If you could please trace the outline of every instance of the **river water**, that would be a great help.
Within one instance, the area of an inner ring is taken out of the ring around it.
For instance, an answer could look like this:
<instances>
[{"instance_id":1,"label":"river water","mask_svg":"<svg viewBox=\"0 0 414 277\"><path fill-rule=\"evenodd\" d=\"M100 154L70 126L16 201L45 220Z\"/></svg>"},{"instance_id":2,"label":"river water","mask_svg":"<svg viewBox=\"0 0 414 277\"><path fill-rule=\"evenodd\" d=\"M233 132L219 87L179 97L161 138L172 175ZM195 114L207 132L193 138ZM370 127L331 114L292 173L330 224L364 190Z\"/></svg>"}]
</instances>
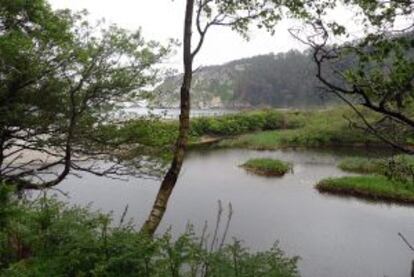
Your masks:
<instances>
[{"instance_id":1,"label":"river water","mask_svg":"<svg viewBox=\"0 0 414 277\"><path fill-rule=\"evenodd\" d=\"M189 221L196 226L199 234L206 219L210 226L214 225L217 212L217 201L221 200L223 204L232 203L234 211L230 229L230 237L237 237L253 250L265 250L270 248L275 241L279 241L279 246L289 255L297 255L301 257L299 265L302 276L317 277L386 276L395 277L409 276L413 255L396 234L401 232L414 242L414 208L410 207L369 202L352 198L346 198L321 194L313 187L321 178L349 175L335 166L344 154L338 152L323 152L304 150L255 151L247 150L227 150L193 151L187 156L182 172L159 231L163 232L171 226L173 233L182 232ZM69 178L59 188L70 193L69 202L83 205L92 202L92 207L104 211L114 211L114 218L118 219L127 203L129 207L128 217L133 217L138 229L144 221L152 205L160 183L154 180L134 179L124 182L87 175L81 179ZM238 166L250 158L267 157L277 158L294 163L294 172L281 178L271 178L256 176L248 173Z\"/></svg>"},{"instance_id":2,"label":"river water","mask_svg":"<svg viewBox=\"0 0 414 277\"><path fill-rule=\"evenodd\" d=\"M125 120L128 119L132 119L142 117L155 116L160 117L166 119L179 119L180 109L176 108L158 108L136 107L125 107L113 116L117 119ZM221 109L191 109L190 115L192 118L201 117L211 117L229 114L240 112L239 110L225 109L219 108Z\"/></svg>"}]
</instances>

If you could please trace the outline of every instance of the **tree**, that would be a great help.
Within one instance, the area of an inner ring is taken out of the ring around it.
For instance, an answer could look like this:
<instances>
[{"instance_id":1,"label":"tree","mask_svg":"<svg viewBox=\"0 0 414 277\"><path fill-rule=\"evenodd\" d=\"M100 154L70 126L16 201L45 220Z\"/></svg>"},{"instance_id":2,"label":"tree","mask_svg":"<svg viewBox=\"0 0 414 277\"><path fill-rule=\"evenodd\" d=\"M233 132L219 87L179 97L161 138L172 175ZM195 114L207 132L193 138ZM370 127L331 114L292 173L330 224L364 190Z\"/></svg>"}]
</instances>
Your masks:
<instances>
[{"instance_id":1,"label":"tree","mask_svg":"<svg viewBox=\"0 0 414 277\"><path fill-rule=\"evenodd\" d=\"M154 67L167 53L168 49L154 42L146 42L139 32L131 33L115 26L104 28L99 25L92 27L85 19L85 12L74 14L66 10L55 11L43 0L25 1L27 0L9 1L0 1L0 181L17 185L19 190L49 188L58 184L69 174L74 171L85 171L99 175L114 175L125 174L125 168L115 160L112 166L104 168L94 161L98 158L103 159L110 156L109 142L100 141L97 131L102 126L111 122L111 113L118 102L138 98L140 90L153 83L157 72Z\"/></svg>"},{"instance_id":2,"label":"tree","mask_svg":"<svg viewBox=\"0 0 414 277\"><path fill-rule=\"evenodd\" d=\"M194 59L201 49L207 34L211 27L216 26L226 26L231 28L247 38L247 32L251 23L256 22L259 28L267 27L267 30L272 31L272 27L281 19L282 7L287 8L293 15L300 16L304 16L304 4L300 1L292 1L282 2L274 0L268 0L252 1L248 0L236 1L200 0L187 0L186 5L183 42L184 73L180 91L180 103L179 134L176 143L173 158L170 167L163 180L149 216L141 229L150 235L154 234L165 212L170 197L177 181L184 159L187 146L190 123L190 94L193 72L193 63ZM194 17L198 36L198 40L192 49L192 30Z\"/></svg>"},{"instance_id":3,"label":"tree","mask_svg":"<svg viewBox=\"0 0 414 277\"><path fill-rule=\"evenodd\" d=\"M335 94L349 105L357 113L363 124L352 123L357 127L363 128L394 148L405 153L414 154L414 150L406 145L407 134L412 136L414 132L414 108L413 104L414 96L414 25L412 21L414 1L373 1L356 0L344 2L360 8L359 16L363 18L365 33L363 38L341 45L329 44L330 38L345 35L350 32L343 26L334 21L328 21L322 16L327 12L320 9L314 15L313 20L309 23L311 31L304 39L296 32L291 33L313 49L313 58L317 66L316 76L325 87L327 92ZM375 122L369 122L360 108L361 106L377 113L381 118ZM334 76L328 76L328 72L334 72Z\"/></svg>"}]
</instances>

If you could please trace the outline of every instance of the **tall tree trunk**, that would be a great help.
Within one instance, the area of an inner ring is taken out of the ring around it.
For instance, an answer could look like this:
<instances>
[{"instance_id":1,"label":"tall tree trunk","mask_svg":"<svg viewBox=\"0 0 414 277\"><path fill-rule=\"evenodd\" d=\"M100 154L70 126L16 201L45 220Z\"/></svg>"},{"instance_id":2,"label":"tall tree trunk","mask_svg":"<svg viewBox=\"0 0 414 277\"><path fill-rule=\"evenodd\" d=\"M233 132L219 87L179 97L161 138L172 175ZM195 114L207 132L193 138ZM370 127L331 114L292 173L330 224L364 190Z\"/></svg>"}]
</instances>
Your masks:
<instances>
[{"instance_id":1,"label":"tall tree trunk","mask_svg":"<svg viewBox=\"0 0 414 277\"><path fill-rule=\"evenodd\" d=\"M172 162L170 167L162 182L151 212L147 220L141 230L152 236L155 232L162 219L167 207L168 201L176 184L183 162L187 146L190 122L190 92L192 80L192 65L193 59L191 51L192 27L193 22L194 0L187 0L186 6L184 32L184 74L180 92L181 101L180 106L181 111L179 119L179 132Z\"/></svg>"}]
</instances>

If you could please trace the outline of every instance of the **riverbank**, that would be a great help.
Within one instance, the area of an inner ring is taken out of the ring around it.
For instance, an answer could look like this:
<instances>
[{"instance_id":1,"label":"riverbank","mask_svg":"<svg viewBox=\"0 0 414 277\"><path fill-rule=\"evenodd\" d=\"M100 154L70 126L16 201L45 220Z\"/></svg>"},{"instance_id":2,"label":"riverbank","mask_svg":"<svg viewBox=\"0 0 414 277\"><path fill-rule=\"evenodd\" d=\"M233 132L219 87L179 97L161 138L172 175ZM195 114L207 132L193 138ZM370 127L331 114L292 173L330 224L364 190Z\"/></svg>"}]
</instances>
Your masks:
<instances>
[{"instance_id":1,"label":"riverbank","mask_svg":"<svg viewBox=\"0 0 414 277\"><path fill-rule=\"evenodd\" d=\"M377 201L379 200L397 203L414 204L414 157L406 155L398 155L386 158L378 158L374 159L370 158L352 157L344 159L338 164L338 168L348 172L366 174L362 176L339 178L332 178L323 180L315 186L321 192L343 195L348 195Z\"/></svg>"},{"instance_id":2,"label":"riverbank","mask_svg":"<svg viewBox=\"0 0 414 277\"><path fill-rule=\"evenodd\" d=\"M204 117L192 119L189 134L189 146L194 148L205 146L216 148L240 148L258 150L272 150L289 147L321 148L326 147L389 147L372 135L359 128L353 127L345 117L358 123L358 119L348 107L338 106L323 110L299 111L262 110L239 113L215 117ZM170 158L178 132L178 121L165 121L154 118L142 118L125 122L117 126L105 126L103 141L114 140L130 146L132 155L143 152L151 156L158 156L165 160ZM367 120L375 121L378 116L369 111L363 110ZM405 143L409 144L414 140L407 135Z\"/></svg>"},{"instance_id":3,"label":"riverbank","mask_svg":"<svg viewBox=\"0 0 414 277\"><path fill-rule=\"evenodd\" d=\"M331 109L307 112L299 112L292 114L286 114L287 117L293 117L296 124L295 128L269 130L246 134L234 138L226 139L219 143L219 147L244 148L258 150L272 150L285 147L325 147L348 146L358 147L373 146L384 146L384 144L372 135L367 133L360 129L352 128L349 123L344 117L345 114L352 118L352 112L348 108L340 107ZM375 115L366 111L366 116L371 120L375 120ZM353 120L358 120L354 117Z\"/></svg>"}]
</instances>

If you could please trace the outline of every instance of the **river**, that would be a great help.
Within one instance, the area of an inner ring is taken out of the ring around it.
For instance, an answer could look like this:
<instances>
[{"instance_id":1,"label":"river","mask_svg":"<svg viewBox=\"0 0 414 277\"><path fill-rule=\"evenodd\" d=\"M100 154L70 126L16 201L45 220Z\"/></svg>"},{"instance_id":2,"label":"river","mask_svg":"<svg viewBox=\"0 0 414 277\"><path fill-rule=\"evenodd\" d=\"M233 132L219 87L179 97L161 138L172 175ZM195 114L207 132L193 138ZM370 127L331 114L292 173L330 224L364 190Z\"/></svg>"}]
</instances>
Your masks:
<instances>
[{"instance_id":1,"label":"river","mask_svg":"<svg viewBox=\"0 0 414 277\"><path fill-rule=\"evenodd\" d=\"M369 202L356 199L320 194L314 187L318 180L327 177L350 175L335 167L343 155L340 151L328 152L301 150L256 151L227 149L225 150L193 151L188 154L182 172L159 231L163 232L171 225L173 233L183 232L188 221L193 223L199 233L206 219L210 227L214 225L217 212L217 201L221 200L223 204L232 203L234 211L230 229L230 237L237 237L253 250L262 250L269 249L275 241L279 241L279 245L287 254L300 256L299 267L303 277L342 277L359 276L370 277L386 276L395 277L409 276L413 255L396 234L401 232L414 242L414 216L412 207ZM127 204L130 206L128 216L132 217L138 228L144 221L151 207L160 183L154 180L134 179L125 182L86 175L81 179L71 177L58 187L70 194L69 202L82 205L92 202L92 207L104 211L114 211L114 218L118 219ZM294 172L281 178L269 178L257 176L248 173L238 166L252 157L268 157L277 158L294 163Z\"/></svg>"},{"instance_id":2,"label":"river","mask_svg":"<svg viewBox=\"0 0 414 277\"><path fill-rule=\"evenodd\" d=\"M155 116L160 117L166 119L179 119L180 109L176 108L157 108L137 107L133 107L126 107L114 114L114 118L120 120L124 120L133 119L141 117ZM239 110L229 109L225 109L221 108L219 109L191 109L190 115L192 118L201 117L211 117L241 112Z\"/></svg>"}]
</instances>

